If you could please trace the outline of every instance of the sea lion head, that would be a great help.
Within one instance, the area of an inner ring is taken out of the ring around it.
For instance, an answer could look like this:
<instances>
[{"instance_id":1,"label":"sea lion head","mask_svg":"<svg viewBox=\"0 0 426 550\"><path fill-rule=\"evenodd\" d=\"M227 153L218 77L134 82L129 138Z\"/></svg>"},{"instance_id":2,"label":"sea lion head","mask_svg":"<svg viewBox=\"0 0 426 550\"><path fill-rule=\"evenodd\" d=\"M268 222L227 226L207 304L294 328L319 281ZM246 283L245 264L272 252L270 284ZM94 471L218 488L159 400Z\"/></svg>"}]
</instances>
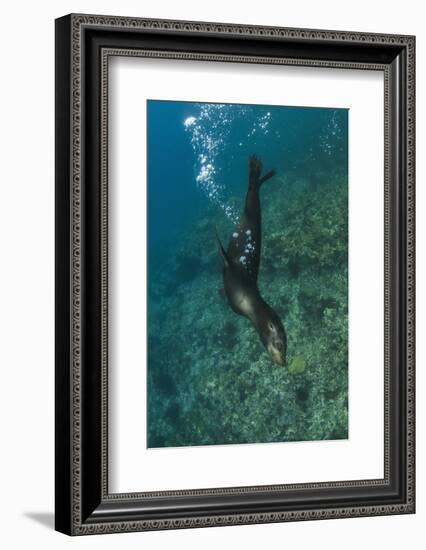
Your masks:
<instances>
[{"instance_id":1,"label":"sea lion head","mask_svg":"<svg viewBox=\"0 0 426 550\"><path fill-rule=\"evenodd\" d=\"M286 357L287 343L286 334L282 322L276 313L271 309L270 309L266 318L265 318L261 333L261 338L266 349L275 363L281 366L285 366L286 362Z\"/></svg>"}]
</instances>

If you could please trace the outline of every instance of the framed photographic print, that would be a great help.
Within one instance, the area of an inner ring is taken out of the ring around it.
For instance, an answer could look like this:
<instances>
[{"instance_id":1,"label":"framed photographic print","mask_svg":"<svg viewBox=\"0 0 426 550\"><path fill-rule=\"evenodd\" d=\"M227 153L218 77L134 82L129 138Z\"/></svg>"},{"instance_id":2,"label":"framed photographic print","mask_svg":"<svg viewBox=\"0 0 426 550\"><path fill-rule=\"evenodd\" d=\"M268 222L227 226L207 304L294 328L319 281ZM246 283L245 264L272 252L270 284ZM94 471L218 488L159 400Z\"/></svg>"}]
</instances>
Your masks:
<instances>
[{"instance_id":1,"label":"framed photographic print","mask_svg":"<svg viewBox=\"0 0 426 550\"><path fill-rule=\"evenodd\" d=\"M72 14L56 20L56 529L70 535L414 513L414 156L415 146L414 37Z\"/></svg>"}]
</instances>

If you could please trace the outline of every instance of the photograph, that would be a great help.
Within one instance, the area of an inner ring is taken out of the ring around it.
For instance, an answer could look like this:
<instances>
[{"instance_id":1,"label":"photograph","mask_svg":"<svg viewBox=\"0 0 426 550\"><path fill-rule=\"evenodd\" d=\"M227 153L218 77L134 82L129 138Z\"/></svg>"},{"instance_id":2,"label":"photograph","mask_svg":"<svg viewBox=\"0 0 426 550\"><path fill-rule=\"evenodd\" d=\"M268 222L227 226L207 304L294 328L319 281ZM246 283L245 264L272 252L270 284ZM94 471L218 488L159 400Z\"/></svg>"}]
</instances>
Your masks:
<instances>
[{"instance_id":1,"label":"photograph","mask_svg":"<svg viewBox=\"0 0 426 550\"><path fill-rule=\"evenodd\" d=\"M323 24L319 27L216 22L188 19L70 13L55 20L55 530L73 536L379 516L415 514L415 35L385 28L368 31Z\"/></svg>"},{"instance_id":2,"label":"photograph","mask_svg":"<svg viewBox=\"0 0 426 550\"><path fill-rule=\"evenodd\" d=\"M348 143L349 109L295 106L147 100L147 337L147 448L339 440L348 438Z\"/></svg>"}]
</instances>

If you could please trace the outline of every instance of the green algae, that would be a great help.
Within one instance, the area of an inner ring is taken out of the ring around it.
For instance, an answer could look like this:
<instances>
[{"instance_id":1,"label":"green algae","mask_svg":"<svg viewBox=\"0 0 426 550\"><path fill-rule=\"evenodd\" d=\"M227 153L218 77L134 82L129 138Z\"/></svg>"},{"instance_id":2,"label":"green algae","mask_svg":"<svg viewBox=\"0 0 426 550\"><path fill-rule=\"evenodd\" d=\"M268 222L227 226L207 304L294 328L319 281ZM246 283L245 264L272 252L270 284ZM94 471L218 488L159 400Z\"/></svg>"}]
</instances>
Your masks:
<instances>
[{"instance_id":1,"label":"green algae","mask_svg":"<svg viewBox=\"0 0 426 550\"><path fill-rule=\"evenodd\" d=\"M295 355L291 361L288 366L288 372L293 375L300 374L304 372L306 367L305 360L303 355Z\"/></svg>"}]
</instances>

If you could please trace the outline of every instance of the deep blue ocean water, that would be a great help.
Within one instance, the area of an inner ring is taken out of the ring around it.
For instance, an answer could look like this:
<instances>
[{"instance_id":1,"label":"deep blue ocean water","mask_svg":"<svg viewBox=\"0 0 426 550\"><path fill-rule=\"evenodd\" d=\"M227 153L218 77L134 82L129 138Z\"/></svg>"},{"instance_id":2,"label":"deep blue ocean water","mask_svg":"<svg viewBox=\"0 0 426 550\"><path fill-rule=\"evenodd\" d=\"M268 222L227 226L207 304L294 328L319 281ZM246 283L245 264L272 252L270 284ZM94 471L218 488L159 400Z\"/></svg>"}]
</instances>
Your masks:
<instances>
[{"instance_id":1,"label":"deep blue ocean water","mask_svg":"<svg viewBox=\"0 0 426 550\"><path fill-rule=\"evenodd\" d=\"M347 438L347 227L348 143L348 111L343 109L213 104L166 101L148 101L148 446L152 447ZM262 188L262 255L258 286L282 318L289 338L289 368L280 368L273 364L248 321L234 314L221 297L221 261L215 240L216 226L226 245L241 213L248 182L248 159L252 153L260 158L266 171L274 169L277 175Z\"/></svg>"}]
</instances>

